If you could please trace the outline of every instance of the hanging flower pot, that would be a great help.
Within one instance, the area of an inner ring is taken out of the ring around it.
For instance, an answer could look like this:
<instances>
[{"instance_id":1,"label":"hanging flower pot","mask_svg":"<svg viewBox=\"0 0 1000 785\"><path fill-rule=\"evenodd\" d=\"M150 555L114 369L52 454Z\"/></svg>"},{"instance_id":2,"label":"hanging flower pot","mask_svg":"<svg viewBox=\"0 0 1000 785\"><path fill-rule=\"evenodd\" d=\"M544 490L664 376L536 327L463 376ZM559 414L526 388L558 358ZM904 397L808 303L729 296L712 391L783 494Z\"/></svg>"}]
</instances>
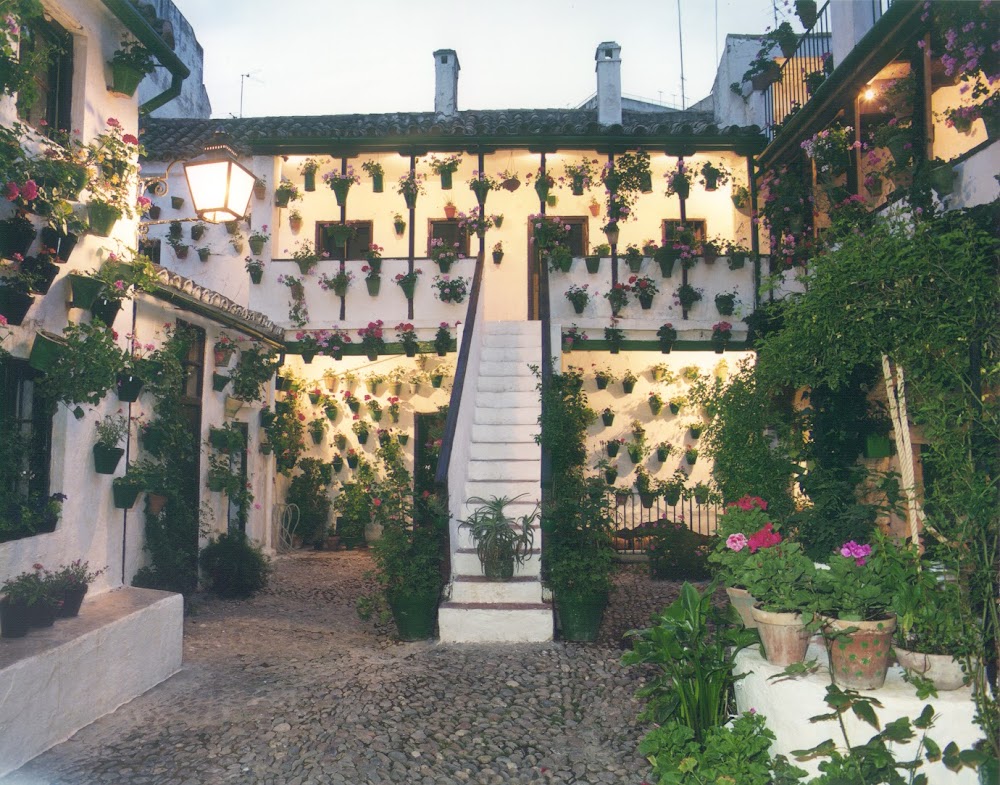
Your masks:
<instances>
[{"instance_id":1,"label":"hanging flower pot","mask_svg":"<svg viewBox=\"0 0 1000 785\"><path fill-rule=\"evenodd\" d=\"M651 413L655 416L659 415L662 410L663 404L661 400L657 397L651 397L648 399L648 403Z\"/></svg>"},{"instance_id":2,"label":"hanging flower pot","mask_svg":"<svg viewBox=\"0 0 1000 785\"><path fill-rule=\"evenodd\" d=\"M207 262L211 254L210 248L198 248L198 255L201 262Z\"/></svg>"},{"instance_id":3,"label":"hanging flower pot","mask_svg":"<svg viewBox=\"0 0 1000 785\"><path fill-rule=\"evenodd\" d=\"M493 263L499 265L502 261L504 255L504 251L493 251L492 254Z\"/></svg>"},{"instance_id":4,"label":"hanging flower pot","mask_svg":"<svg viewBox=\"0 0 1000 785\"><path fill-rule=\"evenodd\" d=\"M803 26L808 31L816 22L818 17L816 0L795 0L795 11Z\"/></svg>"},{"instance_id":5,"label":"hanging flower pot","mask_svg":"<svg viewBox=\"0 0 1000 785\"><path fill-rule=\"evenodd\" d=\"M102 321L107 327L113 327L116 318L122 307L121 301L116 299L110 299L101 294L90 308L93 317Z\"/></svg>"},{"instance_id":6,"label":"hanging flower pot","mask_svg":"<svg viewBox=\"0 0 1000 785\"><path fill-rule=\"evenodd\" d=\"M251 235L252 236L248 239L248 243L253 254L258 256L262 254L266 240L265 239Z\"/></svg>"},{"instance_id":7,"label":"hanging flower pot","mask_svg":"<svg viewBox=\"0 0 1000 785\"><path fill-rule=\"evenodd\" d=\"M640 292L637 297L640 303L641 309L646 310L652 309L651 308L654 297L652 293Z\"/></svg>"},{"instance_id":8,"label":"hanging flower pot","mask_svg":"<svg viewBox=\"0 0 1000 785\"><path fill-rule=\"evenodd\" d=\"M639 188L641 193L647 194L653 192L652 179L652 174L648 171L644 171L639 174Z\"/></svg>"},{"instance_id":9,"label":"hanging flower pot","mask_svg":"<svg viewBox=\"0 0 1000 785\"><path fill-rule=\"evenodd\" d=\"M113 474L116 470L119 462L124 453L124 449L117 447L108 447L99 443L94 445L93 449L94 463L96 472L102 474Z\"/></svg>"},{"instance_id":10,"label":"hanging flower pot","mask_svg":"<svg viewBox=\"0 0 1000 785\"><path fill-rule=\"evenodd\" d=\"M384 174L375 172L372 176L373 193L384 193Z\"/></svg>"},{"instance_id":11,"label":"hanging flower pot","mask_svg":"<svg viewBox=\"0 0 1000 785\"><path fill-rule=\"evenodd\" d=\"M408 209L415 209L417 198L417 193L415 192L412 193L408 191L403 194L405 204Z\"/></svg>"},{"instance_id":12,"label":"hanging flower pot","mask_svg":"<svg viewBox=\"0 0 1000 785\"><path fill-rule=\"evenodd\" d=\"M188 255L189 251L189 246L186 244L177 244L173 246L173 248L177 259L182 260L186 259Z\"/></svg>"},{"instance_id":13,"label":"hanging flower pot","mask_svg":"<svg viewBox=\"0 0 1000 785\"><path fill-rule=\"evenodd\" d=\"M620 231L617 222L610 222L604 229L609 244L613 246L617 245L619 239Z\"/></svg>"},{"instance_id":14,"label":"hanging flower pot","mask_svg":"<svg viewBox=\"0 0 1000 785\"><path fill-rule=\"evenodd\" d=\"M373 297L378 296L380 290L381 278L376 276L374 277L366 278L366 284L369 295Z\"/></svg>"},{"instance_id":15,"label":"hanging flower pot","mask_svg":"<svg viewBox=\"0 0 1000 785\"><path fill-rule=\"evenodd\" d=\"M62 262L68 261L71 254L78 242L78 236L74 234L70 233L65 234L51 227L44 227L41 231L42 243L49 248L55 249L58 259Z\"/></svg>"},{"instance_id":16,"label":"hanging flower pot","mask_svg":"<svg viewBox=\"0 0 1000 785\"><path fill-rule=\"evenodd\" d=\"M619 454L620 443L617 441L610 441L606 443L605 447L608 457L615 457Z\"/></svg>"},{"instance_id":17,"label":"hanging flower pot","mask_svg":"<svg viewBox=\"0 0 1000 785\"><path fill-rule=\"evenodd\" d=\"M484 207L490 189L490 185L489 181L479 179L470 183L470 188L475 194L480 208Z\"/></svg>"},{"instance_id":18,"label":"hanging flower pot","mask_svg":"<svg viewBox=\"0 0 1000 785\"><path fill-rule=\"evenodd\" d=\"M135 68L127 63L117 62L111 62L112 82L108 89L112 93L129 98L133 97L145 74L143 70Z\"/></svg>"},{"instance_id":19,"label":"hanging flower pot","mask_svg":"<svg viewBox=\"0 0 1000 785\"><path fill-rule=\"evenodd\" d=\"M729 266L730 270L734 270L743 269L747 260L747 254L739 252L731 252L729 256Z\"/></svg>"},{"instance_id":20,"label":"hanging flower pot","mask_svg":"<svg viewBox=\"0 0 1000 785\"><path fill-rule=\"evenodd\" d=\"M394 224L393 224L396 235L401 237L404 233L406 228L406 222L401 220L399 221L394 221Z\"/></svg>"},{"instance_id":21,"label":"hanging flower pot","mask_svg":"<svg viewBox=\"0 0 1000 785\"><path fill-rule=\"evenodd\" d=\"M206 229L205 224L197 223L191 226L190 231L191 239L197 242L204 236Z\"/></svg>"},{"instance_id":22,"label":"hanging flower pot","mask_svg":"<svg viewBox=\"0 0 1000 785\"><path fill-rule=\"evenodd\" d=\"M5 597L0 601L0 637L7 638L19 638L27 636L30 626L30 613L29 608L26 604L13 602Z\"/></svg>"},{"instance_id":23,"label":"hanging flower pot","mask_svg":"<svg viewBox=\"0 0 1000 785\"><path fill-rule=\"evenodd\" d=\"M177 210L181 210L185 203L184 197L172 196L171 199L171 205L172 209Z\"/></svg>"},{"instance_id":24,"label":"hanging flower pot","mask_svg":"<svg viewBox=\"0 0 1000 785\"><path fill-rule=\"evenodd\" d=\"M451 190L453 186L453 172L449 171L441 171L440 174L441 186L442 190Z\"/></svg>"},{"instance_id":25,"label":"hanging flower pot","mask_svg":"<svg viewBox=\"0 0 1000 785\"><path fill-rule=\"evenodd\" d=\"M769 60L762 71L753 75L751 78L752 89L756 91L763 91L781 79L781 70L777 63L773 60Z\"/></svg>"},{"instance_id":26,"label":"hanging flower pot","mask_svg":"<svg viewBox=\"0 0 1000 785\"><path fill-rule=\"evenodd\" d=\"M595 255L590 256L586 256L585 259L586 268L589 274L596 274L599 272L600 262L600 257Z\"/></svg>"},{"instance_id":27,"label":"hanging flower pot","mask_svg":"<svg viewBox=\"0 0 1000 785\"><path fill-rule=\"evenodd\" d=\"M447 219L450 220L454 219L457 213L457 209L455 205L451 203L447 203L443 208Z\"/></svg>"},{"instance_id":28,"label":"hanging flower pot","mask_svg":"<svg viewBox=\"0 0 1000 785\"><path fill-rule=\"evenodd\" d=\"M431 375L431 383L433 388L438 389L442 387L444 375L439 373L435 373Z\"/></svg>"},{"instance_id":29,"label":"hanging flower pot","mask_svg":"<svg viewBox=\"0 0 1000 785\"><path fill-rule=\"evenodd\" d=\"M715 296L715 304L719 314L727 316L733 314L735 306L735 294L727 293L720 293Z\"/></svg>"},{"instance_id":30,"label":"hanging flower pot","mask_svg":"<svg viewBox=\"0 0 1000 785\"><path fill-rule=\"evenodd\" d=\"M29 249L37 234L33 223L23 216L17 215L7 220L0 222L0 257L11 258L16 254L27 255Z\"/></svg>"},{"instance_id":31,"label":"hanging flower pot","mask_svg":"<svg viewBox=\"0 0 1000 785\"><path fill-rule=\"evenodd\" d=\"M61 337L41 330L34 337L28 362L33 369L43 372L47 372L53 368L66 349L66 345Z\"/></svg>"},{"instance_id":32,"label":"hanging flower pot","mask_svg":"<svg viewBox=\"0 0 1000 785\"><path fill-rule=\"evenodd\" d=\"M615 413L609 410L605 410L602 414L602 421L605 426L612 426L615 418Z\"/></svg>"},{"instance_id":33,"label":"hanging flower pot","mask_svg":"<svg viewBox=\"0 0 1000 785\"><path fill-rule=\"evenodd\" d=\"M515 176L506 179L501 182L501 187L510 192L514 192L520 187L521 183L519 179Z\"/></svg>"},{"instance_id":34,"label":"hanging flower pot","mask_svg":"<svg viewBox=\"0 0 1000 785\"><path fill-rule=\"evenodd\" d=\"M212 385L214 391L219 392L223 391L230 382L230 378L228 375L217 373L213 373L213 378Z\"/></svg>"},{"instance_id":35,"label":"hanging flower pot","mask_svg":"<svg viewBox=\"0 0 1000 785\"><path fill-rule=\"evenodd\" d=\"M103 237L108 237L111 233L116 223L121 217L121 211L111 205L100 202L92 201L88 205L88 215L89 225L91 233Z\"/></svg>"},{"instance_id":36,"label":"hanging flower pot","mask_svg":"<svg viewBox=\"0 0 1000 785\"><path fill-rule=\"evenodd\" d=\"M623 390L625 394L631 394L634 389L635 381L626 378L622 380Z\"/></svg>"},{"instance_id":37,"label":"hanging flower pot","mask_svg":"<svg viewBox=\"0 0 1000 785\"><path fill-rule=\"evenodd\" d=\"M541 177L535 181L534 188L538 197L541 202L545 202L547 199L550 187L548 183L547 177Z\"/></svg>"},{"instance_id":38,"label":"hanging flower pot","mask_svg":"<svg viewBox=\"0 0 1000 785\"><path fill-rule=\"evenodd\" d=\"M345 206L352 181L347 179L330 180L330 186L334 193L337 205L341 207Z\"/></svg>"},{"instance_id":39,"label":"hanging flower pot","mask_svg":"<svg viewBox=\"0 0 1000 785\"><path fill-rule=\"evenodd\" d=\"M138 398L144 385L143 380L135 376L127 374L120 374L117 379L117 395L120 402L135 402Z\"/></svg>"},{"instance_id":40,"label":"hanging flower pot","mask_svg":"<svg viewBox=\"0 0 1000 785\"><path fill-rule=\"evenodd\" d=\"M115 507L119 509L131 509L134 505L137 498L142 489L140 483L130 482L123 478L117 478L114 482L112 487L114 503Z\"/></svg>"},{"instance_id":41,"label":"hanging flower pot","mask_svg":"<svg viewBox=\"0 0 1000 785\"><path fill-rule=\"evenodd\" d=\"M581 196L584 192L584 178L583 174L573 174L571 182L571 188L573 196Z\"/></svg>"},{"instance_id":42,"label":"hanging flower pot","mask_svg":"<svg viewBox=\"0 0 1000 785\"><path fill-rule=\"evenodd\" d=\"M314 192L316 189L316 174L315 170L305 171L303 175L304 179L304 191L309 192Z\"/></svg>"}]
</instances>

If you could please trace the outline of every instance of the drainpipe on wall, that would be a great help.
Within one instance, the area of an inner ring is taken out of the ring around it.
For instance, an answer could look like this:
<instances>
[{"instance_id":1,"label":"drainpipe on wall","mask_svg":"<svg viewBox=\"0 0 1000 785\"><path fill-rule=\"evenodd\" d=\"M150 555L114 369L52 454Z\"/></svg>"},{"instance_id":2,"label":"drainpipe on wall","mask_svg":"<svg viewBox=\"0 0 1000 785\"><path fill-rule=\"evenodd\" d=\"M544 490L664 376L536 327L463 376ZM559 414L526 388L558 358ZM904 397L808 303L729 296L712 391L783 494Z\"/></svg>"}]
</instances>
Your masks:
<instances>
[{"instance_id":1,"label":"drainpipe on wall","mask_svg":"<svg viewBox=\"0 0 1000 785\"><path fill-rule=\"evenodd\" d=\"M190 74L190 70L128 0L101 0L110 12L155 56L159 63L169 71L172 77L170 86L163 92L155 96L139 107L140 114L147 114L174 99L180 94L183 82Z\"/></svg>"}]
</instances>

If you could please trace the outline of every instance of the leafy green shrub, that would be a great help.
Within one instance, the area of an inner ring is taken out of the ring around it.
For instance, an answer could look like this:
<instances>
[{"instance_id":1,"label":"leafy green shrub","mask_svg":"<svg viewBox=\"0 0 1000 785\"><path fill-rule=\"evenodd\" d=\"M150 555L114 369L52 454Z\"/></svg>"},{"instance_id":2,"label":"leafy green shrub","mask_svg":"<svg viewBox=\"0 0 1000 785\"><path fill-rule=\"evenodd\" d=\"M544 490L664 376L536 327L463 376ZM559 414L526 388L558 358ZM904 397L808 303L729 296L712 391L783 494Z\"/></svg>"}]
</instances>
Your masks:
<instances>
[{"instance_id":1,"label":"leafy green shrub","mask_svg":"<svg viewBox=\"0 0 1000 785\"><path fill-rule=\"evenodd\" d=\"M332 480L332 466L315 458L307 458L299 462L300 472L292 480L288 488L287 503L298 505L300 517L296 533L301 535L304 543L320 544L326 539L330 522L331 501L328 495L328 487Z\"/></svg>"},{"instance_id":2,"label":"leafy green shrub","mask_svg":"<svg viewBox=\"0 0 1000 785\"><path fill-rule=\"evenodd\" d=\"M199 562L208 580L210 589L223 598L243 598L251 596L266 587L270 571L269 561L258 546L240 532L229 534L223 533L216 539L210 541L201 552Z\"/></svg>"},{"instance_id":3,"label":"leafy green shrub","mask_svg":"<svg viewBox=\"0 0 1000 785\"><path fill-rule=\"evenodd\" d=\"M790 765L783 756L777 756L772 763L769 754L769 749L776 736L766 727L763 715L745 712L734 720L731 727L717 726L708 729L703 743L698 742L690 728L680 722L670 722L654 729L644 737L638 749L652 762L655 781L665 785L705 785L709 783L737 783L741 785L782 785L799 782L804 772Z\"/></svg>"},{"instance_id":4,"label":"leafy green shrub","mask_svg":"<svg viewBox=\"0 0 1000 785\"><path fill-rule=\"evenodd\" d=\"M758 641L756 631L732 627L724 623L719 611L711 603L715 583L701 593L689 583L684 583L678 598L653 619L653 626L647 629L629 631L629 635L634 638L632 651L625 654L622 660L625 665L647 663L657 666L659 673L648 685L638 690L636 695L649 701L639 719L661 724L668 722L682 723L690 728L696 741L705 741L709 730L727 722L733 702L733 685L739 677L733 675L733 666L737 652Z\"/></svg>"},{"instance_id":5,"label":"leafy green shrub","mask_svg":"<svg viewBox=\"0 0 1000 785\"><path fill-rule=\"evenodd\" d=\"M708 579L711 575L706 558L711 550L712 538L693 531L682 523L672 522L664 518L644 526L644 533L648 532L650 541L647 550L652 578L667 580L686 580L699 581Z\"/></svg>"}]
</instances>

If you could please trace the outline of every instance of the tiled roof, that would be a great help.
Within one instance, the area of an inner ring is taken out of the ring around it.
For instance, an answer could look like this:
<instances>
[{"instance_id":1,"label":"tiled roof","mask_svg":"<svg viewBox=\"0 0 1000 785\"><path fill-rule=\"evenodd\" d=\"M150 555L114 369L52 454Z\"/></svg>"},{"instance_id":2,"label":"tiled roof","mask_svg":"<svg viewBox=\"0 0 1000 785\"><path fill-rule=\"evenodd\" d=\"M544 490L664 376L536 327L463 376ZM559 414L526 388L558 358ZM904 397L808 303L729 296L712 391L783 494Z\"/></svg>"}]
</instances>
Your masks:
<instances>
[{"instance_id":1,"label":"tiled roof","mask_svg":"<svg viewBox=\"0 0 1000 785\"><path fill-rule=\"evenodd\" d=\"M417 145L431 139L440 145L443 140L462 139L467 144L503 144L505 140L523 147L532 138L578 138L587 144L656 138L665 142L672 138L710 142L741 137L750 142L761 135L757 126L720 128L714 125L711 113L687 111L641 112L624 110L622 125L605 127L598 124L596 111L585 109L525 109L521 110L471 110L458 112L455 117L445 117L432 112L243 118L239 119L166 119L146 118L143 123L143 143L149 160L169 160L196 156L216 129L221 128L231 136L236 148L244 153L286 151L323 153L340 143L346 147L385 146L390 143Z\"/></svg>"}]
</instances>

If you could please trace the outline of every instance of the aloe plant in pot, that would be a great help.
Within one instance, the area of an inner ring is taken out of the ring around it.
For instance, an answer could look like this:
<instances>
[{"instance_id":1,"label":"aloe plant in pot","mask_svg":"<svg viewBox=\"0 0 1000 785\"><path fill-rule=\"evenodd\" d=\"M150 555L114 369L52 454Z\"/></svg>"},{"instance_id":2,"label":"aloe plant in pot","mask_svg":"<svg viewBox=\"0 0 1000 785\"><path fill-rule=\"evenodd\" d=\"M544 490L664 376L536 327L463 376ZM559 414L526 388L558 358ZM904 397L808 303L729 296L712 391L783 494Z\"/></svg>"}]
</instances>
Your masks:
<instances>
[{"instance_id":1,"label":"aloe plant in pot","mask_svg":"<svg viewBox=\"0 0 1000 785\"><path fill-rule=\"evenodd\" d=\"M466 527L470 530L485 576L493 580L508 580L513 577L515 565L522 565L530 556L534 539L533 525L538 516L537 508L529 514L516 518L508 516L504 508L522 498L523 494L513 498L492 496L489 500L473 496L468 502L478 505L469 518L459 522L461 527Z\"/></svg>"}]
</instances>

